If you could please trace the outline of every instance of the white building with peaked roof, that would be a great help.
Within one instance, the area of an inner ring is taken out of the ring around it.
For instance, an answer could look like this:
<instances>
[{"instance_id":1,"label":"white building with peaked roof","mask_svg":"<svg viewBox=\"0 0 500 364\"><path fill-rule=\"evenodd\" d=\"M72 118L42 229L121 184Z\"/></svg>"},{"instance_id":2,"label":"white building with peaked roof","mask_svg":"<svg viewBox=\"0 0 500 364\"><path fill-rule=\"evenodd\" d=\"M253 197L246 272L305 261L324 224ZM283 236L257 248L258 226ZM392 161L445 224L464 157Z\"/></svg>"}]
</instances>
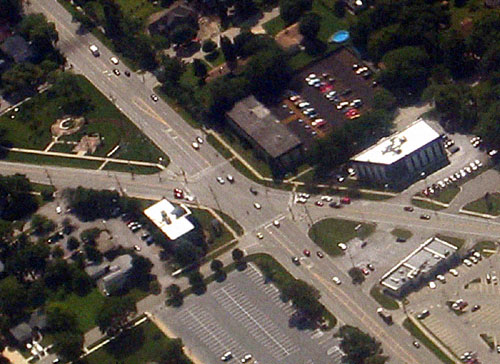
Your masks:
<instances>
[{"instance_id":1,"label":"white building with peaked roof","mask_svg":"<svg viewBox=\"0 0 500 364\"><path fill-rule=\"evenodd\" d=\"M171 240L174 240L193 230L195 227L191 221L187 217L192 214L187 206L183 204L176 206L165 199L160 200L160 201L144 210L144 214Z\"/></svg>"},{"instance_id":2,"label":"white building with peaked roof","mask_svg":"<svg viewBox=\"0 0 500 364\"><path fill-rule=\"evenodd\" d=\"M381 184L398 185L410 182L425 173L427 174L443 166L449 162L440 134L435 130L423 119L419 119L403 130L380 140L375 144L362 152L351 158L351 162L360 180L364 180Z\"/></svg>"}]
</instances>

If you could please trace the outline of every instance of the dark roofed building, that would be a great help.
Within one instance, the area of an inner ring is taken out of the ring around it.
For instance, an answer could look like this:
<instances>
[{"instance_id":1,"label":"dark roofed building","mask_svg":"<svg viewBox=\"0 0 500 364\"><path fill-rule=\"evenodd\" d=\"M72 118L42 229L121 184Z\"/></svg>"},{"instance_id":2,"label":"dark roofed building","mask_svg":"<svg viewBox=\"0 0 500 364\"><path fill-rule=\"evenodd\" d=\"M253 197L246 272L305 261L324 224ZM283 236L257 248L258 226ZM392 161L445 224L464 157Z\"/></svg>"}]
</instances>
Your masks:
<instances>
[{"instance_id":1,"label":"dark roofed building","mask_svg":"<svg viewBox=\"0 0 500 364\"><path fill-rule=\"evenodd\" d=\"M490 7L488 8L493 8L500 7L500 0L485 0L485 6Z\"/></svg>"},{"instance_id":2,"label":"dark roofed building","mask_svg":"<svg viewBox=\"0 0 500 364\"><path fill-rule=\"evenodd\" d=\"M157 15L153 15L152 20L148 28L151 33L168 35L175 27L179 25L185 23L189 23L196 27L198 14L195 9L185 4L181 3L173 6L164 12L162 12Z\"/></svg>"},{"instance_id":3,"label":"dark roofed building","mask_svg":"<svg viewBox=\"0 0 500 364\"><path fill-rule=\"evenodd\" d=\"M31 328L33 330L43 330L47 327L48 323L47 316L42 310L37 310L32 313L28 322L28 324Z\"/></svg>"},{"instance_id":4,"label":"dark roofed building","mask_svg":"<svg viewBox=\"0 0 500 364\"><path fill-rule=\"evenodd\" d=\"M235 129L238 134L249 142L263 159L267 161L274 170L290 170L303 159L302 143L298 137L294 134L273 115L269 109L262 104L252 95L234 104L233 109L226 113L230 125Z\"/></svg>"},{"instance_id":5,"label":"dark roofed building","mask_svg":"<svg viewBox=\"0 0 500 364\"><path fill-rule=\"evenodd\" d=\"M11 334L14 338L19 344L23 345L32 339L32 330L30 326L25 322L22 323L14 327L9 330Z\"/></svg>"},{"instance_id":6,"label":"dark roofed building","mask_svg":"<svg viewBox=\"0 0 500 364\"><path fill-rule=\"evenodd\" d=\"M2 51L8 55L13 58L16 63L20 63L25 62L29 60L33 57L33 53L27 41L19 35L13 35L5 40L0 47Z\"/></svg>"}]
</instances>

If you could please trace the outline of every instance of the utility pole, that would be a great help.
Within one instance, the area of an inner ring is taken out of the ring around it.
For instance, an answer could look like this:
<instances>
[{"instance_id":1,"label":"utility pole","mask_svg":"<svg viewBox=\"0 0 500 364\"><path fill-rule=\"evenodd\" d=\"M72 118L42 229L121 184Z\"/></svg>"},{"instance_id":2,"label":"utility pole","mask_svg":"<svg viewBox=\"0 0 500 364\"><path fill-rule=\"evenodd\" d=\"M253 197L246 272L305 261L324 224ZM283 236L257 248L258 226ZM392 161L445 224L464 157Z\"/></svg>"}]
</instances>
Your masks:
<instances>
[{"instance_id":1,"label":"utility pole","mask_svg":"<svg viewBox=\"0 0 500 364\"><path fill-rule=\"evenodd\" d=\"M122 187L116 175L117 174L113 174L114 177L119 188L119 190L122 196L123 194L124 196L124 192Z\"/></svg>"},{"instance_id":2,"label":"utility pole","mask_svg":"<svg viewBox=\"0 0 500 364\"><path fill-rule=\"evenodd\" d=\"M188 180L187 179L185 170L182 168L181 169L181 173L184 179L184 181L186 185L188 184Z\"/></svg>"},{"instance_id":3,"label":"utility pole","mask_svg":"<svg viewBox=\"0 0 500 364\"><path fill-rule=\"evenodd\" d=\"M219 210L220 211L222 212L222 209L214 192L211 186L208 186L211 193L214 199Z\"/></svg>"}]
</instances>

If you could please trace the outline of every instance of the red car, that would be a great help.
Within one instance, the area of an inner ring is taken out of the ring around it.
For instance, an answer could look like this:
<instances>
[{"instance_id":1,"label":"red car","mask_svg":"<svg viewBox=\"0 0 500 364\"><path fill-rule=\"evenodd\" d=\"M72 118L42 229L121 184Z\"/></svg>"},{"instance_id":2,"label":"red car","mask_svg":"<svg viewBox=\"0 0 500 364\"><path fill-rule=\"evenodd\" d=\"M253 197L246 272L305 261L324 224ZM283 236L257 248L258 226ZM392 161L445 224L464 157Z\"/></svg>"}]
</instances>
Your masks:
<instances>
[{"instance_id":1,"label":"red car","mask_svg":"<svg viewBox=\"0 0 500 364\"><path fill-rule=\"evenodd\" d=\"M324 203L321 201L319 200L315 202L315 205L320 207L324 206Z\"/></svg>"},{"instance_id":2,"label":"red car","mask_svg":"<svg viewBox=\"0 0 500 364\"><path fill-rule=\"evenodd\" d=\"M174 193L174 197L178 199L182 199L184 198L184 194L183 190L178 188L174 188L173 193Z\"/></svg>"},{"instance_id":3,"label":"red car","mask_svg":"<svg viewBox=\"0 0 500 364\"><path fill-rule=\"evenodd\" d=\"M319 258L323 258L324 257L323 253L322 253L319 251L317 251L317 255Z\"/></svg>"},{"instance_id":4,"label":"red car","mask_svg":"<svg viewBox=\"0 0 500 364\"><path fill-rule=\"evenodd\" d=\"M358 113L356 109L352 108L348 110L345 113L346 116L349 116L354 115Z\"/></svg>"},{"instance_id":5,"label":"red car","mask_svg":"<svg viewBox=\"0 0 500 364\"><path fill-rule=\"evenodd\" d=\"M304 255L308 257L310 257L311 254L309 250L305 249L303 252Z\"/></svg>"},{"instance_id":6,"label":"red car","mask_svg":"<svg viewBox=\"0 0 500 364\"><path fill-rule=\"evenodd\" d=\"M369 275L370 271L366 268L361 268L362 272L365 276Z\"/></svg>"},{"instance_id":7,"label":"red car","mask_svg":"<svg viewBox=\"0 0 500 364\"><path fill-rule=\"evenodd\" d=\"M348 197L344 197L339 201L343 204L349 204L351 203L351 199Z\"/></svg>"}]
</instances>

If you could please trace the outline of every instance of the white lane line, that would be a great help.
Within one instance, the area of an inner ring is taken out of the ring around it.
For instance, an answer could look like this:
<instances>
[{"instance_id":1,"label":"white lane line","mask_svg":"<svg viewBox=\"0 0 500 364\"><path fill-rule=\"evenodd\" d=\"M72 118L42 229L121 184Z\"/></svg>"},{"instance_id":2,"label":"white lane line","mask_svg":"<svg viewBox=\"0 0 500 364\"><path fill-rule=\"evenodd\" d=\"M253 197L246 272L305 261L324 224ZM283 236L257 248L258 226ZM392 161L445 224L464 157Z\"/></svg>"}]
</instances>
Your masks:
<instances>
[{"instance_id":1,"label":"white lane line","mask_svg":"<svg viewBox=\"0 0 500 364\"><path fill-rule=\"evenodd\" d=\"M221 288L222 292L227 295L227 296L250 320L262 330L262 332L266 334L269 339L270 339L285 352L287 356L291 353L279 342L271 335L269 334L267 330L248 313L236 300L226 292L225 288Z\"/></svg>"}]
</instances>

